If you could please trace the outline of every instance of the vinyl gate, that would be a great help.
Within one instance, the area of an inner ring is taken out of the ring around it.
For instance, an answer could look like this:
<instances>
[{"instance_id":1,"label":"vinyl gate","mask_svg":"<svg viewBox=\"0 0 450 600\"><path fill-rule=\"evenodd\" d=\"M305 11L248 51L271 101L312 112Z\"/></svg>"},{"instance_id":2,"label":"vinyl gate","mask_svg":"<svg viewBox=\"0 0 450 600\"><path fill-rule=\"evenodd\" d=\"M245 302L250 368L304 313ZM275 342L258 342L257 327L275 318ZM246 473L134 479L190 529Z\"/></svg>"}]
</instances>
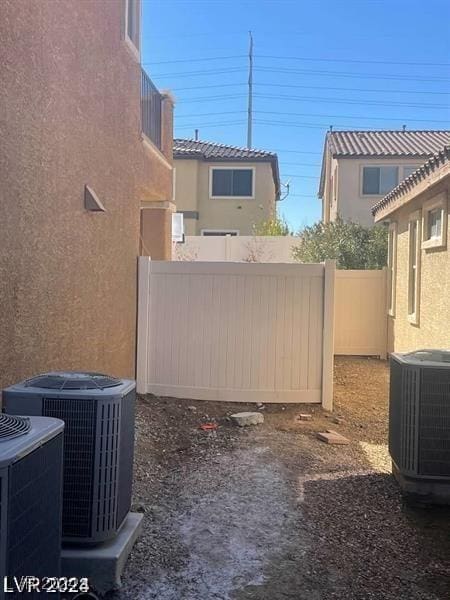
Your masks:
<instances>
[{"instance_id":1,"label":"vinyl gate","mask_svg":"<svg viewBox=\"0 0 450 600\"><path fill-rule=\"evenodd\" d=\"M387 349L387 319L386 296L386 270L337 270L336 274L335 293L335 355L375 355L385 358Z\"/></svg>"},{"instance_id":2,"label":"vinyl gate","mask_svg":"<svg viewBox=\"0 0 450 600\"><path fill-rule=\"evenodd\" d=\"M138 318L137 378L138 392L182 398L251 402L303 402L322 403L325 408L332 409L334 306L335 261L312 265L296 264L185 262L158 262L142 256L139 260L139 295Z\"/></svg>"}]
</instances>

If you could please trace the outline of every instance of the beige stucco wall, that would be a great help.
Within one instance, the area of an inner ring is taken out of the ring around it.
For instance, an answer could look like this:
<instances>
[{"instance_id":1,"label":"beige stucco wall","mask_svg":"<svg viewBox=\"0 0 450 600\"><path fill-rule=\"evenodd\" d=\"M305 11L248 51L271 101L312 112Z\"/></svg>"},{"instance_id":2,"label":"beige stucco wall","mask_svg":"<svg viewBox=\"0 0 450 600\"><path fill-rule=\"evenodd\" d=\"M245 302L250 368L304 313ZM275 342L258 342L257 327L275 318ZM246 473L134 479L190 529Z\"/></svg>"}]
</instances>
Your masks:
<instances>
[{"instance_id":1,"label":"beige stucco wall","mask_svg":"<svg viewBox=\"0 0 450 600\"><path fill-rule=\"evenodd\" d=\"M253 225L271 217L275 212L275 186L270 163L230 162L209 162L184 159L174 161L175 169L175 203L178 210L199 211L199 220L185 219L185 235L200 235L202 229L224 229L239 230L240 235L251 235L253 231ZM210 167L247 167L255 169L255 199L235 199L231 198L217 199L210 199Z\"/></svg>"},{"instance_id":2,"label":"beige stucco wall","mask_svg":"<svg viewBox=\"0 0 450 600\"><path fill-rule=\"evenodd\" d=\"M52 369L86 369L104 371L120 376L134 377L137 284L136 266L139 250L140 206L149 200L171 199L172 173L170 162L173 142L170 121L163 128L163 158L143 146L140 128L140 66L123 39L124 0L75 1L1 0L0 5L0 37L1 41L0 88L0 387L40 372ZM89 184L107 209L103 214L84 210L84 184ZM171 107L165 106L164 120L171 120Z\"/></svg>"},{"instance_id":3,"label":"beige stucco wall","mask_svg":"<svg viewBox=\"0 0 450 600\"><path fill-rule=\"evenodd\" d=\"M350 220L369 227L374 224L371 208L383 195L362 195L362 167L367 166L399 166L399 182L402 178L402 166L419 166L427 159L401 159L395 158L389 159L367 158L358 159L338 158L332 158L327 164L327 170L325 184L323 215L329 215L329 220L334 221L338 214L345 220ZM337 176L337 195L336 202L333 201L333 192L331 182L332 175Z\"/></svg>"},{"instance_id":4,"label":"beige stucco wall","mask_svg":"<svg viewBox=\"0 0 450 600\"><path fill-rule=\"evenodd\" d=\"M408 219L410 214L422 208L424 202L435 197L443 192L447 194L447 212L449 212L449 194L450 176L429 191L424 193L390 215L392 221L397 222L398 231L397 244L397 265L396 288L395 317L388 317L389 327L389 351L409 351L421 348L450 348L450 254L448 245L450 238L450 219L448 219L447 247L443 248L421 250L421 260L419 325L414 325L408 321L408 254L409 248Z\"/></svg>"}]
</instances>

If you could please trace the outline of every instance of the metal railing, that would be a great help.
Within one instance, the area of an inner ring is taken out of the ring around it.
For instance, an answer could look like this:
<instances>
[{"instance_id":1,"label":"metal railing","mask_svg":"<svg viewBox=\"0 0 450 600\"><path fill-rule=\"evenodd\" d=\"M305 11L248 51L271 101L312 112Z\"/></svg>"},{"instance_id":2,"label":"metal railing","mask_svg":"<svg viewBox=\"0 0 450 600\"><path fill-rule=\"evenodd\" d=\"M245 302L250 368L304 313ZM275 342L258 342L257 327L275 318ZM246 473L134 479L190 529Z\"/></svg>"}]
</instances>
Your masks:
<instances>
[{"instance_id":1,"label":"metal railing","mask_svg":"<svg viewBox=\"0 0 450 600\"><path fill-rule=\"evenodd\" d=\"M141 68L141 122L142 132L161 150L162 114L162 96L145 71Z\"/></svg>"}]
</instances>

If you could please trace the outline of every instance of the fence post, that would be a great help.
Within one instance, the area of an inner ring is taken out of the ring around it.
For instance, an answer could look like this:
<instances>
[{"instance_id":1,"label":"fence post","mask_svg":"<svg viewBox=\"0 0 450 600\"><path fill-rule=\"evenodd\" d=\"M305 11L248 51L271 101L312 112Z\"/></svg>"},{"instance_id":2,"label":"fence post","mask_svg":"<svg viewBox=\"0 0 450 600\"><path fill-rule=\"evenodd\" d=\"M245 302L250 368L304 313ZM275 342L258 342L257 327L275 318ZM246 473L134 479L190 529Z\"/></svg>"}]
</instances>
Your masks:
<instances>
[{"instance_id":1,"label":"fence post","mask_svg":"<svg viewBox=\"0 0 450 600\"><path fill-rule=\"evenodd\" d=\"M388 316L388 294L387 285L388 281L387 279L388 271L386 266L382 267L383 279L383 292L384 302L381 307L383 316L383 321L384 325L383 327L382 346L379 356L381 360L386 360L387 356L388 344L388 325L389 321Z\"/></svg>"},{"instance_id":2,"label":"fence post","mask_svg":"<svg viewBox=\"0 0 450 600\"><path fill-rule=\"evenodd\" d=\"M331 411L333 407L333 381L334 359L334 324L335 302L335 283L336 261L327 259L324 264L324 304L323 327L323 345L322 368L322 405L325 410Z\"/></svg>"},{"instance_id":3,"label":"fence post","mask_svg":"<svg viewBox=\"0 0 450 600\"><path fill-rule=\"evenodd\" d=\"M150 257L139 257L138 262L138 303L137 326L137 344L136 371L137 393L142 394L147 393L148 377L149 349L149 324L150 292L150 283L151 261Z\"/></svg>"}]
</instances>

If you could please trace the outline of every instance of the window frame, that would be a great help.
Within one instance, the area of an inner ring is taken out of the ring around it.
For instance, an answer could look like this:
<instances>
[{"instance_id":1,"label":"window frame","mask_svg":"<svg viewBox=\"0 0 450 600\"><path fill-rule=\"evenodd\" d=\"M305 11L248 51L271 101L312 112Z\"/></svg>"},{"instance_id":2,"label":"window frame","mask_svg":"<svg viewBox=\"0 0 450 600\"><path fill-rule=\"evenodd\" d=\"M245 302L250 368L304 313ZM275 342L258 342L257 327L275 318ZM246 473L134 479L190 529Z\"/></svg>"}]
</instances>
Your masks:
<instances>
[{"instance_id":1,"label":"window frame","mask_svg":"<svg viewBox=\"0 0 450 600\"><path fill-rule=\"evenodd\" d=\"M408 276L407 299L407 309L408 321L414 325L419 325L420 305L420 290L421 268L421 244L422 210L417 210L409 215L408 220ZM412 241L411 232L413 223L416 227L416 242L415 249L412 248ZM413 288L411 284L411 274L414 267L412 261L413 256L415 260L415 278ZM411 310L412 297L414 300L414 310Z\"/></svg>"},{"instance_id":2,"label":"window frame","mask_svg":"<svg viewBox=\"0 0 450 600\"><path fill-rule=\"evenodd\" d=\"M447 245L448 213L446 193L443 192L423 204L423 208L422 241L421 246L423 250L439 248L444 249L448 246ZM428 237L429 221L429 214L436 209L441 210L441 232L439 236L435 237Z\"/></svg>"},{"instance_id":3,"label":"window frame","mask_svg":"<svg viewBox=\"0 0 450 600\"><path fill-rule=\"evenodd\" d=\"M137 8L135 18L137 18L137 45L133 39L129 36L128 31L128 25L129 5L131 0L124 0L125 19L124 26L124 39L128 47L131 51L134 56L138 61L140 60L141 42L141 0L134 0L137 4Z\"/></svg>"},{"instance_id":4,"label":"window frame","mask_svg":"<svg viewBox=\"0 0 450 600\"><path fill-rule=\"evenodd\" d=\"M384 193L380 192L372 194L368 194L364 193L364 169L367 168L379 168L377 169L386 168L392 168L397 170L397 182L395 186L399 184L400 180L399 178L400 174L400 168L398 164L364 164L360 166L360 183L359 190L361 198L368 198L381 197L385 196L388 192Z\"/></svg>"},{"instance_id":5,"label":"window frame","mask_svg":"<svg viewBox=\"0 0 450 600\"><path fill-rule=\"evenodd\" d=\"M234 237L238 237L240 234L240 230L234 229L221 229L201 228L201 236L208 237L225 237L228 235Z\"/></svg>"},{"instance_id":6,"label":"window frame","mask_svg":"<svg viewBox=\"0 0 450 600\"><path fill-rule=\"evenodd\" d=\"M209 169L209 195L210 199L240 200L255 200L255 166L210 166ZM252 172L252 192L251 196L236 196L232 195L228 196L218 195L213 195L213 170L246 170Z\"/></svg>"},{"instance_id":7,"label":"window frame","mask_svg":"<svg viewBox=\"0 0 450 600\"><path fill-rule=\"evenodd\" d=\"M395 318L396 310L396 290L397 268L397 251L398 229L397 222L390 222L388 229L388 258L387 262L388 278L387 284L388 284L387 296L388 302L388 315ZM392 240L392 246L391 243L391 238Z\"/></svg>"}]
</instances>

